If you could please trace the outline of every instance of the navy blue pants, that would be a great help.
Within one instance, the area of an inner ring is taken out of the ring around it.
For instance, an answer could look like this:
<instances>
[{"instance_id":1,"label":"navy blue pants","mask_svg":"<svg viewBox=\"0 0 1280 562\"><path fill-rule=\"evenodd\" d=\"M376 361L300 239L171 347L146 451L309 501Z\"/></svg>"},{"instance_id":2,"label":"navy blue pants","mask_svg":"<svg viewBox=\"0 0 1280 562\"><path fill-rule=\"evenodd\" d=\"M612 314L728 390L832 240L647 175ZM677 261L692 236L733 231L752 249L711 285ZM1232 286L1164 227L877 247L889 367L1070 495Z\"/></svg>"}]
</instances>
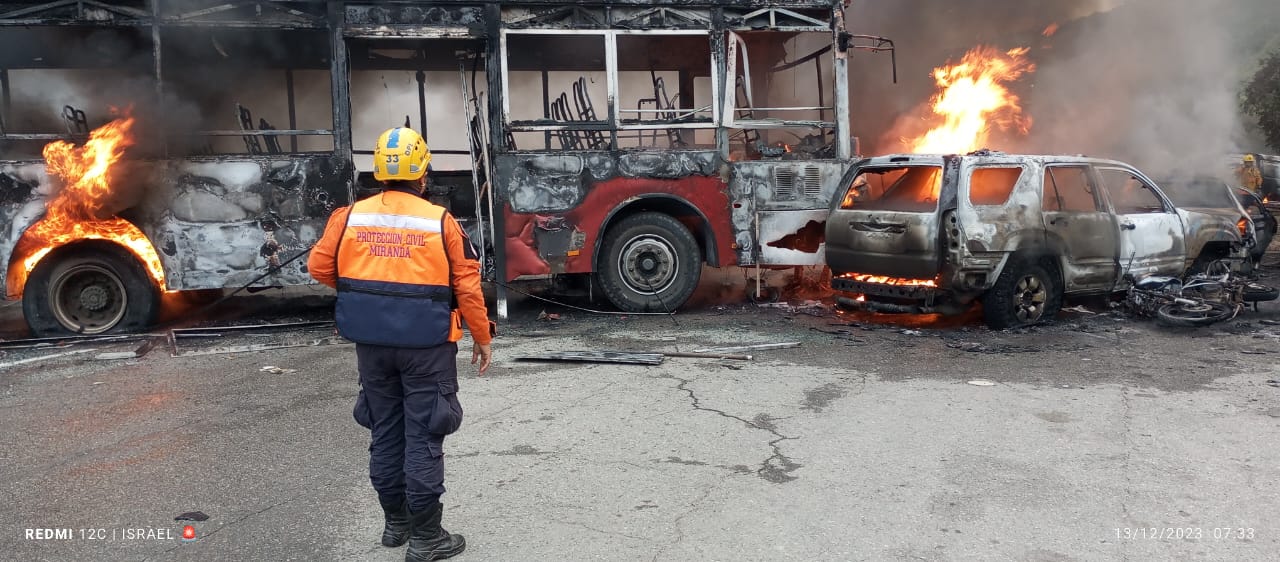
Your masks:
<instances>
[{"instance_id":1,"label":"navy blue pants","mask_svg":"<svg viewBox=\"0 0 1280 562\"><path fill-rule=\"evenodd\" d=\"M445 436L457 430L462 420L462 410L456 396L457 390L456 343L448 343L429 348L409 349L360 344L356 346L359 374L362 387L362 400L358 400L354 413L357 421L371 429L370 460L370 480L383 505L397 505L402 498L407 498L411 511L418 512L426 510L445 492L444 479L443 443Z\"/></svg>"}]
</instances>

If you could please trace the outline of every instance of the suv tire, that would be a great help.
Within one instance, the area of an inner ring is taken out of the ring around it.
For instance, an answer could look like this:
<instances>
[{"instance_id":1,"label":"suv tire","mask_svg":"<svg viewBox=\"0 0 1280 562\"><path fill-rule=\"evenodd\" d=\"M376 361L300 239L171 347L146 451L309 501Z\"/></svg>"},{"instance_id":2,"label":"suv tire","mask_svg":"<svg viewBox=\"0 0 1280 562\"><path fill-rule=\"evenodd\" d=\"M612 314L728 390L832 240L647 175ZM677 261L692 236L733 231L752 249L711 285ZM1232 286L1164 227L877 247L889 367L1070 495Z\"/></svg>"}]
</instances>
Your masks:
<instances>
[{"instance_id":1,"label":"suv tire","mask_svg":"<svg viewBox=\"0 0 1280 562\"><path fill-rule=\"evenodd\" d=\"M1023 256L1017 255L1010 257L996 283L986 294L983 300L983 314L985 323L993 329L1001 329L1025 327L1053 318L1061 308L1063 295L1057 276L1052 274L1048 268Z\"/></svg>"}]
</instances>

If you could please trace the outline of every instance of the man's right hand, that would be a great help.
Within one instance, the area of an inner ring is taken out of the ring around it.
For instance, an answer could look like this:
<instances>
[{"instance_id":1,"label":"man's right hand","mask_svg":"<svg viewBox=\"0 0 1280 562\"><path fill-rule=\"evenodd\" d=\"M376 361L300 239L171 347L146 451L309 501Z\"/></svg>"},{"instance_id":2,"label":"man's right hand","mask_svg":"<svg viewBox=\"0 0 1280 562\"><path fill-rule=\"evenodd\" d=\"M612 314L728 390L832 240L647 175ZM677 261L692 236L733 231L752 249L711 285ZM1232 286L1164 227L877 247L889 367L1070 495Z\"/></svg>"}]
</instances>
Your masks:
<instances>
[{"instance_id":1,"label":"man's right hand","mask_svg":"<svg viewBox=\"0 0 1280 562\"><path fill-rule=\"evenodd\" d=\"M491 362L491 344L485 344L475 343L473 349L473 354L471 364L475 365L479 361L478 375L482 375L489 369Z\"/></svg>"}]
</instances>

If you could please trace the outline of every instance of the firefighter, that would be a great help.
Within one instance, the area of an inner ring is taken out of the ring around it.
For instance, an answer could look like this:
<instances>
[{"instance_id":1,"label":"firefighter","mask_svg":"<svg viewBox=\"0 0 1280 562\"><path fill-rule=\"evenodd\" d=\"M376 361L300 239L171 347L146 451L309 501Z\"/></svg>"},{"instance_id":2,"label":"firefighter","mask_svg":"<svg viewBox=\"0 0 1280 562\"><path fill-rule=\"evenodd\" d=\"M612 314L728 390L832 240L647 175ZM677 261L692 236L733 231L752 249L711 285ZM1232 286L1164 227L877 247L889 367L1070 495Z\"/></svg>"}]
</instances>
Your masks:
<instances>
[{"instance_id":1,"label":"firefighter","mask_svg":"<svg viewBox=\"0 0 1280 562\"><path fill-rule=\"evenodd\" d=\"M1237 168L1236 174L1239 185L1255 193L1259 193L1262 187L1263 181L1263 177L1253 154L1244 154L1241 165Z\"/></svg>"},{"instance_id":2,"label":"firefighter","mask_svg":"<svg viewBox=\"0 0 1280 562\"><path fill-rule=\"evenodd\" d=\"M384 185L381 193L334 211L308 260L309 272L317 281L337 289L336 322L340 334L355 342L361 390L353 413L358 422L371 430L370 479L386 517L381 543L393 548L407 543L406 561L445 559L465 550L464 537L446 532L441 526L444 488L443 440L462 422L462 410L457 398L457 346L464 319L474 342L471 362L483 373L490 367L494 323L489 322L480 284L480 268L474 248L456 220L442 208L422 198L431 155L423 138L410 128L394 128L380 135L374 153L374 177Z\"/></svg>"}]
</instances>

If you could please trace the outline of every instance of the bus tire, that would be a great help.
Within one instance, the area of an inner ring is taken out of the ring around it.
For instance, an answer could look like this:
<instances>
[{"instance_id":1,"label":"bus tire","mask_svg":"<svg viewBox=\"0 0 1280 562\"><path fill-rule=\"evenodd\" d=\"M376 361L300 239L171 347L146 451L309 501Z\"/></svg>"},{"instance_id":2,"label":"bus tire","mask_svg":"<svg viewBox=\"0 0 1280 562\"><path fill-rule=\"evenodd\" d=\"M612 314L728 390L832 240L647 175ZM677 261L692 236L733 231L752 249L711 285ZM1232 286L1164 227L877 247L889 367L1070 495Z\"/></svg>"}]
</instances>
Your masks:
<instances>
[{"instance_id":1,"label":"bus tire","mask_svg":"<svg viewBox=\"0 0 1280 562\"><path fill-rule=\"evenodd\" d=\"M40 261L31 273L24 287L22 303L25 320L35 337L53 337L65 335L88 335L140 331L154 325L160 306L160 292L142 265L128 252L116 246L95 245L55 251Z\"/></svg>"},{"instance_id":2,"label":"bus tire","mask_svg":"<svg viewBox=\"0 0 1280 562\"><path fill-rule=\"evenodd\" d=\"M605 234L597 264L597 279L607 298L620 309L631 312L672 312L687 301L698 285L702 266L702 254L697 241L688 229L674 217L663 213L643 212L626 217L610 227Z\"/></svg>"}]
</instances>

